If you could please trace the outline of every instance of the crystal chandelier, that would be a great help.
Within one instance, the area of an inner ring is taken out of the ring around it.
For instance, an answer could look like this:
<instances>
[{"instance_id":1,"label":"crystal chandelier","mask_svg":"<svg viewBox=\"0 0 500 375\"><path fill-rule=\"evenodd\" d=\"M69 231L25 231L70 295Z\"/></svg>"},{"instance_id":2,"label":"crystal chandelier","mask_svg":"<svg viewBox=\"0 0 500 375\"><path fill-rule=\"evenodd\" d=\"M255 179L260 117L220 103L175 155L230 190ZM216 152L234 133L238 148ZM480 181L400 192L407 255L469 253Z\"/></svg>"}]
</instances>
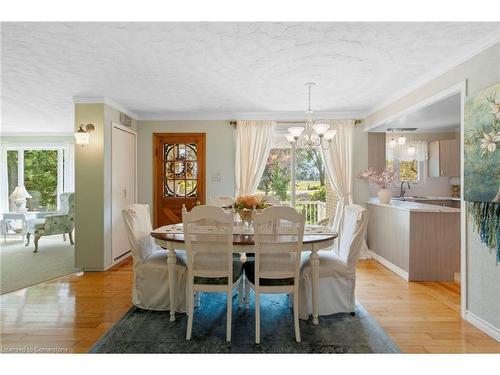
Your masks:
<instances>
[{"instance_id":1,"label":"crystal chandelier","mask_svg":"<svg viewBox=\"0 0 500 375\"><path fill-rule=\"evenodd\" d=\"M330 129L330 125L326 123L316 122L312 118L313 112L311 109L311 89L315 84L314 82L310 82L305 85L308 87L308 110L306 111L307 117L305 128L300 126L288 128L288 133L286 137L289 143L295 143L298 148L316 148L320 146L325 149L327 148L336 134L336 130ZM322 140L326 140L327 144Z\"/></svg>"}]
</instances>

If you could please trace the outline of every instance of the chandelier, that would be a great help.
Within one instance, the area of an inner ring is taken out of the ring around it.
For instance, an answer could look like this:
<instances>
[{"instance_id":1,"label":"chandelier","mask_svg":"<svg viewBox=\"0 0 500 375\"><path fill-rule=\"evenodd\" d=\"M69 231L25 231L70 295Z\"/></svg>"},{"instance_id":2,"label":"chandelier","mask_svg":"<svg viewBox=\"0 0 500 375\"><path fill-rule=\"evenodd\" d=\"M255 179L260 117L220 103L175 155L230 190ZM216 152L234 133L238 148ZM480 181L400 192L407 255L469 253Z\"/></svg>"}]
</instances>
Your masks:
<instances>
[{"instance_id":1,"label":"chandelier","mask_svg":"<svg viewBox=\"0 0 500 375\"><path fill-rule=\"evenodd\" d=\"M311 109L311 89L315 84L313 81L305 84L308 88L308 110L306 111L307 119L305 126L305 128L300 126L292 127L288 128L288 133L286 136L288 142L295 145L300 148L316 148L320 146L324 149L327 149L330 143L336 135L336 130L330 129L330 125L326 123L316 122L313 119L313 112Z\"/></svg>"}]
</instances>

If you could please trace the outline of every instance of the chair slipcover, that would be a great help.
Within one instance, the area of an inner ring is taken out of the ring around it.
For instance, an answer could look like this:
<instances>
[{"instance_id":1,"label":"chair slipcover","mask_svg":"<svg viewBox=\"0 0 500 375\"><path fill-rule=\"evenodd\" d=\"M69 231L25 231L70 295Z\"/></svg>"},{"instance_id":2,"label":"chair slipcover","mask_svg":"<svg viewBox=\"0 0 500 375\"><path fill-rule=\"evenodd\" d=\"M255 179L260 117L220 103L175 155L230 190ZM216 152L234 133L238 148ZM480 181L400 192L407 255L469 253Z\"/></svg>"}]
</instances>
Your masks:
<instances>
[{"instance_id":1,"label":"chair slipcover","mask_svg":"<svg viewBox=\"0 0 500 375\"><path fill-rule=\"evenodd\" d=\"M345 206L343 227L339 235L339 241L338 252L332 250L318 252L320 260L318 287L318 315L328 315L343 312L353 312L355 308L355 284L356 280L355 271L356 263L359 258L368 221L368 211L359 205ZM312 312L312 271L308 254L303 254L302 258L300 288L300 319L307 319Z\"/></svg>"},{"instance_id":2,"label":"chair slipcover","mask_svg":"<svg viewBox=\"0 0 500 375\"><path fill-rule=\"evenodd\" d=\"M132 293L132 301L134 305L142 309L164 311L170 309L168 268L167 261L167 251L159 248L150 234L152 230L148 205L134 204L122 210L128 238L132 251L134 274L134 279ZM176 289L176 312L185 312L186 298L186 251L176 250L177 264L175 269Z\"/></svg>"}]
</instances>

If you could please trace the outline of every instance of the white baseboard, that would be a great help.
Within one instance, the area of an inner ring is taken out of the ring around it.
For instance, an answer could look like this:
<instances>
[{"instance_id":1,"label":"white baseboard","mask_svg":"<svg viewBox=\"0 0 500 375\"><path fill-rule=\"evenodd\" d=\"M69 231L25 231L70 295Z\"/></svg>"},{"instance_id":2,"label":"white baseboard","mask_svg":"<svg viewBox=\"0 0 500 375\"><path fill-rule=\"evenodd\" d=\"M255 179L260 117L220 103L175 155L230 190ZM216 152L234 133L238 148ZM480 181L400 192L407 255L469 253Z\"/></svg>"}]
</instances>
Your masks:
<instances>
[{"instance_id":1,"label":"white baseboard","mask_svg":"<svg viewBox=\"0 0 500 375\"><path fill-rule=\"evenodd\" d=\"M466 313L466 319L464 319L497 341L500 342L500 330L471 312L467 310Z\"/></svg>"},{"instance_id":2,"label":"white baseboard","mask_svg":"<svg viewBox=\"0 0 500 375\"><path fill-rule=\"evenodd\" d=\"M390 262L384 258L370 250L369 251L371 257L383 265L387 268L395 273L402 278L407 281L409 280L409 276L407 272Z\"/></svg>"}]
</instances>

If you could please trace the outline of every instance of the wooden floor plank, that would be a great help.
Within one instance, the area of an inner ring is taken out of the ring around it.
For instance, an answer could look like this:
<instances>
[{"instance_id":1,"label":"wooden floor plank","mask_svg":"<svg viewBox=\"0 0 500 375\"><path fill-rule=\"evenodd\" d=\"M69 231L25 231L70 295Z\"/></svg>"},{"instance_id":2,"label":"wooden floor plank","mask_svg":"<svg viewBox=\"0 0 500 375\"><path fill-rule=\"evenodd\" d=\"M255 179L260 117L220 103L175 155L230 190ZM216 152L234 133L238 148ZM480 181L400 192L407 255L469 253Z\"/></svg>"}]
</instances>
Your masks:
<instances>
[{"instance_id":1,"label":"wooden floor plank","mask_svg":"<svg viewBox=\"0 0 500 375\"><path fill-rule=\"evenodd\" d=\"M131 308L132 264L129 260L106 272L91 272L69 275L53 281L6 294L0 296L1 347L3 351L13 348L36 348L61 349L65 352L87 352L98 339ZM460 318L460 285L456 283L433 282L409 283L371 259L358 262L356 298L380 324L404 353L500 353L500 344Z\"/></svg>"}]
</instances>

